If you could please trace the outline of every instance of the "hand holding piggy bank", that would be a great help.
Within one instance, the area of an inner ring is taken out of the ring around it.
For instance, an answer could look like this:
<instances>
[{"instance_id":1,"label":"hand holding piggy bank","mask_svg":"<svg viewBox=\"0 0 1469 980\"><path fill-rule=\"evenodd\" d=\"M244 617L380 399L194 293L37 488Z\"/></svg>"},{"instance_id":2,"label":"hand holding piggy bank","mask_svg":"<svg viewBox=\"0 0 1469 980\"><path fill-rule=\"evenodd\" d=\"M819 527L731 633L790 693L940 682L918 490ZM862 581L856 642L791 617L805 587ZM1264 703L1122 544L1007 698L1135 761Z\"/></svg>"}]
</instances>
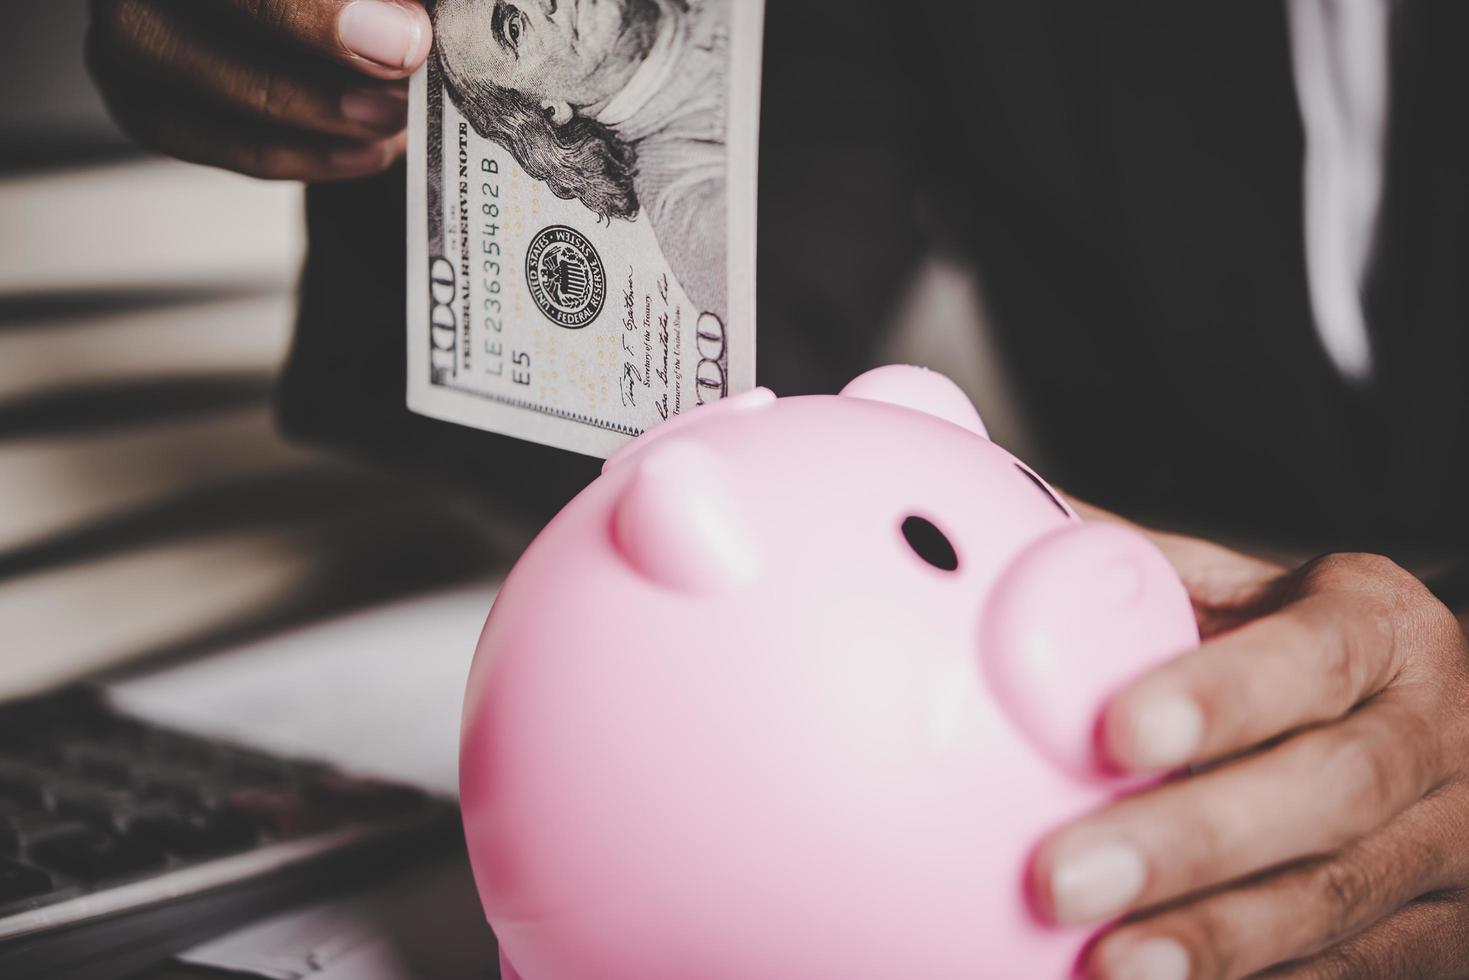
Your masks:
<instances>
[{"instance_id":1,"label":"hand holding piggy bank","mask_svg":"<svg viewBox=\"0 0 1469 980\"><path fill-rule=\"evenodd\" d=\"M1087 934L1050 928L1034 920L1021 881L1029 851L1046 828L1121 789L1096 756L1094 726L1107 697L1133 676L1198 643L1190 602L1168 563L1142 536L1118 526L1082 523L1038 476L990 440L967 397L943 376L916 368L884 367L859 377L839 395L778 399L762 389L678 416L628 445L532 544L503 586L480 642L466 701L461 764L463 814L475 875L509 980L965 980L981 977L1063 978L1071 973Z\"/></svg>"}]
</instances>

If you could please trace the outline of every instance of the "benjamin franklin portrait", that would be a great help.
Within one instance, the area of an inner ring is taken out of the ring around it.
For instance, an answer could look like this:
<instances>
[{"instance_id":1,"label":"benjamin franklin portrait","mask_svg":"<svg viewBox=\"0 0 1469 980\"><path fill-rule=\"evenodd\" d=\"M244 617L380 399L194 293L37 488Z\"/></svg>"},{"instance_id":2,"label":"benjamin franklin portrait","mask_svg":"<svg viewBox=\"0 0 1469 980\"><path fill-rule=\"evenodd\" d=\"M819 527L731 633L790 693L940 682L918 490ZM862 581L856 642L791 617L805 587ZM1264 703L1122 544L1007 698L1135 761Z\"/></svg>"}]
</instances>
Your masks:
<instances>
[{"instance_id":1,"label":"benjamin franklin portrait","mask_svg":"<svg viewBox=\"0 0 1469 980\"><path fill-rule=\"evenodd\" d=\"M446 93L478 133L508 150L526 171L563 199L578 200L603 221L630 220L644 213L677 280L700 311L726 317L725 83L728 37L727 0L435 0L431 6Z\"/></svg>"}]
</instances>

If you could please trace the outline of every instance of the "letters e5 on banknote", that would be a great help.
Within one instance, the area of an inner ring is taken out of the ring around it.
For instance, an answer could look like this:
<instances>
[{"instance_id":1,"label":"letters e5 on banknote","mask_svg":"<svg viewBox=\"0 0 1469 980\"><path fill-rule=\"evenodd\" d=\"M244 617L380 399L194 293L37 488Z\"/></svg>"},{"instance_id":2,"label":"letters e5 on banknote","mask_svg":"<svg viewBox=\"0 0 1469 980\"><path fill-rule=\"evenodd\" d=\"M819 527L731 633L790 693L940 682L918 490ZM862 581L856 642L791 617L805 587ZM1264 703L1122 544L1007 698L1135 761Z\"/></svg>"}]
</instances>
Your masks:
<instances>
[{"instance_id":1,"label":"letters e5 on banknote","mask_svg":"<svg viewBox=\"0 0 1469 980\"><path fill-rule=\"evenodd\" d=\"M763 0L428 0L436 31L433 55L412 81L408 183L407 405L419 414L602 457L655 424L690 408L755 386L755 214Z\"/></svg>"}]
</instances>

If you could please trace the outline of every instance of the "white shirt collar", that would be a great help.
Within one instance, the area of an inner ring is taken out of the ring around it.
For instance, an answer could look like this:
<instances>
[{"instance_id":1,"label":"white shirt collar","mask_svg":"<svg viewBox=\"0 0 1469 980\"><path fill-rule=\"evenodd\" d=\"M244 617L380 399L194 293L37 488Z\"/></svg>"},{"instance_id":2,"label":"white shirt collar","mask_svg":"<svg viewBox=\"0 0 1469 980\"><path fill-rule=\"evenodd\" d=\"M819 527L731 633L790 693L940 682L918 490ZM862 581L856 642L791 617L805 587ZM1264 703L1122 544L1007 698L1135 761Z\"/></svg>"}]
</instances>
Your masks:
<instances>
[{"instance_id":1,"label":"white shirt collar","mask_svg":"<svg viewBox=\"0 0 1469 980\"><path fill-rule=\"evenodd\" d=\"M658 33L646 57L622 90L617 93L595 117L598 122L614 127L627 121L643 108L667 83L674 70L681 43L680 18L673 16L671 11L664 9L660 18Z\"/></svg>"}]
</instances>

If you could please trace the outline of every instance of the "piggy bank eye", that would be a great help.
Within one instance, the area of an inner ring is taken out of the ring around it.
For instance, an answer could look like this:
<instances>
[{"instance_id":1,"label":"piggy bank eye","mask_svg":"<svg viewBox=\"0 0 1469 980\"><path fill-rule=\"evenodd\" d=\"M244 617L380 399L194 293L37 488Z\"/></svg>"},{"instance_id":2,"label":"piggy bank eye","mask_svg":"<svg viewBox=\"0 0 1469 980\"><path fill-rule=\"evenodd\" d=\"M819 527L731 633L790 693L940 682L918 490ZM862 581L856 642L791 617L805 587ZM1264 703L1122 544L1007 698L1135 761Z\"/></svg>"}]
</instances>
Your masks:
<instances>
[{"instance_id":1,"label":"piggy bank eye","mask_svg":"<svg viewBox=\"0 0 1469 980\"><path fill-rule=\"evenodd\" d=\"M943 571L953 572L959 568L959 560L954 547L942 531L929 520L916 516L910 516L902 523L902 532L905 539L916 554L928 564Z\"/></svg>"}]
</instances>

